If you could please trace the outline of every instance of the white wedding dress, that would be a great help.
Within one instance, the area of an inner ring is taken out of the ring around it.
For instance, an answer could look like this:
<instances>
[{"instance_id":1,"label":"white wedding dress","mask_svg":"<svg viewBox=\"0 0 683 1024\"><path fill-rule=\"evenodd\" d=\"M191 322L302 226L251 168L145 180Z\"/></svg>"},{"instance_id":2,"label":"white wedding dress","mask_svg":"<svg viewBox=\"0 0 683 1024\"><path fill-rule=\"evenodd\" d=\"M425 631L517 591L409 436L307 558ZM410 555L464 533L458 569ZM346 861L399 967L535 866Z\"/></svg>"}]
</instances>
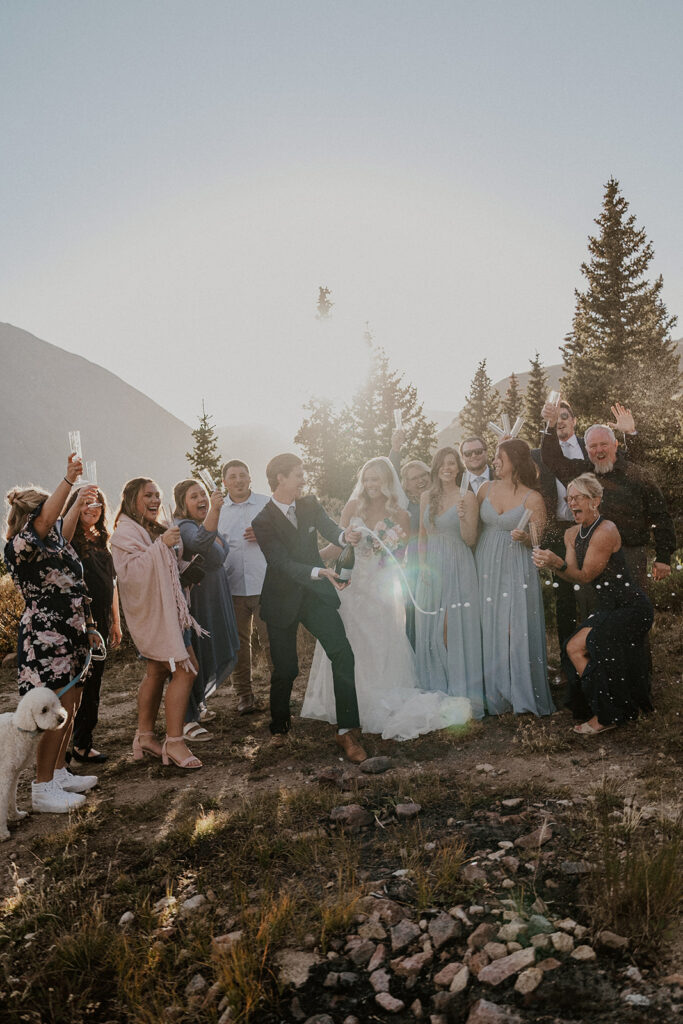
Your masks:
<instances>
[{"instance_id":1,"label":"white wedding dress","mask_svg":"<svg viewBox=\"0 0 683 1024\"><path fill-rule=\"evenodd\" d=\"M375 554L365 536L357 547L351 584L340 593L340 612L355 659L355 681L359 710L361 731L381 735L383 739L407 740L429 732L466 723L471 717L470 701L465 698L449 696L440 691L423 691L417 688L414 653L405 632L405 607L398 568L392 557ZM300 717L336 723L336 717L331 663L317 642Z\"/></svg>"}]
</instances>

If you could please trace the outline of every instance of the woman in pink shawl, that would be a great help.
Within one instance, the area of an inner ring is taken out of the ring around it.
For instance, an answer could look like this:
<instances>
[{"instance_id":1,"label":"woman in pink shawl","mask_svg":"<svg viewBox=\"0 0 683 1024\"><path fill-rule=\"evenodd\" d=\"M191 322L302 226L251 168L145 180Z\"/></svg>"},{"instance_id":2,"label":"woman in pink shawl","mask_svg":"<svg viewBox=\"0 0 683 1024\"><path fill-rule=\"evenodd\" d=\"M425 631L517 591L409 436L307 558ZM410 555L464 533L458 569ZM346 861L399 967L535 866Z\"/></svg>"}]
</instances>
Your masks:
<instances>
[{"instance_id":1,"label":"woman in pink shawl","mask_svg":"<svg viewBox=\"0 0 683 1024\"><path fill-rule=\"evenodd\" d=\"M190 615L179 579L176 553L181 545L179 529L174 526L167 528L156 521L161 506L160 491L154 481L146 478L135 478L125 484L111 540L112 552L124 614L132 638L139 652L146 660L146 671L138 692L138 728L133 741L133 756L138 761L146 753L186 769L202 768L202 764L190 751L183 736L183 726L188 700L196 670L193 654L186 644L186 636L195 624ZM154 729L163 693L164 682L170 673L165 700L166 736L161 746L155 736Z\"/></svg>"}]
</instances>

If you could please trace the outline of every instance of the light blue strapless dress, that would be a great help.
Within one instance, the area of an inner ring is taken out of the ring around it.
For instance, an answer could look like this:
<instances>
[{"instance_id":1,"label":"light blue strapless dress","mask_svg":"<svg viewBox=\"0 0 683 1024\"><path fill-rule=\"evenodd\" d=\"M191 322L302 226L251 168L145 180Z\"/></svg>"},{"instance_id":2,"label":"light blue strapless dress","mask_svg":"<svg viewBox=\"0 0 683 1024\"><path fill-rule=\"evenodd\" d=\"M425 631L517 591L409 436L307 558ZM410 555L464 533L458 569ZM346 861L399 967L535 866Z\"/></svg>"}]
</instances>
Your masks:
<instances>
[{"instance_id":1,"label":"light blue strapless dress","mask_svg":"<svg viewBox=\"0 0 683 1024\"><path fill-rule=\"evenodd\" d=\"M510 532L515 529L524 510L524 504L498 515L487 496L481 504L480 515L483 528L476 550L475 558L479 580L480 605L483 645L484 686L487 709L490 714L531 712L537 715L546 715L555 711L548 684L544 611L538 571L532 563L530 548L511 539Z\"/></svg>"},{"instance_id":2,"label":"light blue strapless dress","mask_svg":"<svg viewBox=\"0 0 683 1024\"><path fill-rule=\"evenodd\" d=\"M473 718L484 717L484 693L478 583L474 557L470 548L462 539L458 511L455 505L436 518L435 525L430 527L430 509L425 510L424 523L428 531L426 560L427 570L420 578L416 595L418 604L426 610L438 609L438 615L426 615L416 610L416 660L419 685L426 690L441 690L453 696L467 697L471 701ZM447 621L447 647L444 641L444 625Z\"/></svg>"}]
</instances>

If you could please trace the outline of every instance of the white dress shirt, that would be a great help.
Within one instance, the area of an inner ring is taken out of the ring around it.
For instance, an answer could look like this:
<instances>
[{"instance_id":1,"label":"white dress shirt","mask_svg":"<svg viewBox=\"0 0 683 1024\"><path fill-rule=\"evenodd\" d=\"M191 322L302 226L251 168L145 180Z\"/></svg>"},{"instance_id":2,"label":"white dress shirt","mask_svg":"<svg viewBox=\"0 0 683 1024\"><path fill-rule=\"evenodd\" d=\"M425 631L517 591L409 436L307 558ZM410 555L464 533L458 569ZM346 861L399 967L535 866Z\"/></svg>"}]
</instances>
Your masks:
<instances>
[{"instance_id":1,"label":"white dress shirt","mask_svg":"<svg viewBox=\"0 0 683 1024\"><path fill-rule=\"evenodd\" d=\"M567 502L567 489L556 477L557 501L556 515L558 520L574 523L574 519ZM584 459L585 457L575 433L569 439L559 441L563 454L568 458L574 460Z\"/></svg>"},{"instance_id":2,"label":"white dress shirt","mask_svg":"<svg viewBox=\"0 0 683 1024\"><path fill-rule=\"evenodd\" d=\"M227 537L229 544L229 554L225 563L231 594L238 596L255 596L261 593L266 567L266 560L257 542L244 539L244 531L251 526L253 520L270 499L264 495L252 492L244 502L233 502L227 495L220 512L218 530Z\"/></svg>"},{"instance_id":3,"label":"white dress shirt","mask_svg":"<svg viewBox=\"0 0 683 1024\"><path fill-rule=\"evenodd\" d=\"M490 474L490 468L488 464L480 474L475 474L468 470L468 482L471 486L475 494L476 495L483 484L491 479Z\"/></svg>"}]
</instances>

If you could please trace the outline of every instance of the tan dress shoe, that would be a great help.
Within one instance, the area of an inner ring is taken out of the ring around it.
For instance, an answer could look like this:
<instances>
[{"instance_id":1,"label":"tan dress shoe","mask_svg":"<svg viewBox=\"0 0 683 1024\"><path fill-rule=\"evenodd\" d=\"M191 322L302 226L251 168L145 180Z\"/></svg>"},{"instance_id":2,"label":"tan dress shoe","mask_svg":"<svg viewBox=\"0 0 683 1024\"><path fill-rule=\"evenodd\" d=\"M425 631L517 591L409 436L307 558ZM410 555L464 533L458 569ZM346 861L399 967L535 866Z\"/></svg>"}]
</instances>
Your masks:
<instances>
[{"instance_id":1,"label":"tan dress shoe","mask_svg":"<svg viewBox=\"0 0 683 1024\"><path fill-rule=\"evenodd\" d=\"M368 755L354 736L352 732L341 734L337 733L335 739L338 746L352 763L359 764L366 760Z\"/></svg>"}]
</instances>

